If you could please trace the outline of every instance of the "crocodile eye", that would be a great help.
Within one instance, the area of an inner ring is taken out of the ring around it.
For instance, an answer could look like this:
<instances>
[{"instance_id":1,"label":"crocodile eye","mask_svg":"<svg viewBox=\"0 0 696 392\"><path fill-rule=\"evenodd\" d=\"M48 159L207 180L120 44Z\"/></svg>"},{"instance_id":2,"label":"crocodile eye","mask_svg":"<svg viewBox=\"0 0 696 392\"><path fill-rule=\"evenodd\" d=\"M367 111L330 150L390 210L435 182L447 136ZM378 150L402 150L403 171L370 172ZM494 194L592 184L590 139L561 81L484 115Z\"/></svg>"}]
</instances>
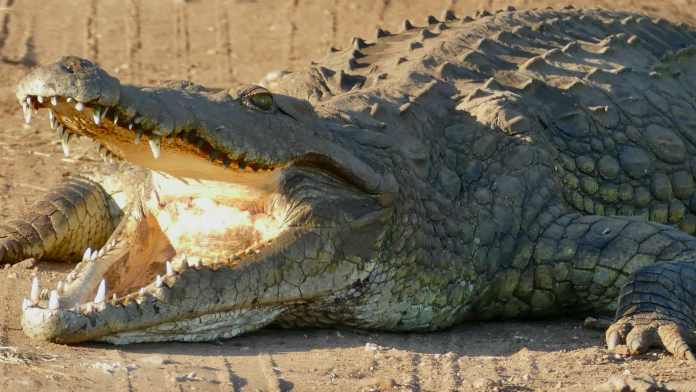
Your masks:
<instances>
[{"instance_id":1,"label":"crocodile eye","mask_svg":"<svg viewBox=\"0 0 696 392\"><path fill-rule=\"evenodd\" d=\"M265 93L262 93L253 95L249 98L251 103L258 108L264 111L271 111L273 108L273 98L271 94Z\"/></svg>"}]
</instances>

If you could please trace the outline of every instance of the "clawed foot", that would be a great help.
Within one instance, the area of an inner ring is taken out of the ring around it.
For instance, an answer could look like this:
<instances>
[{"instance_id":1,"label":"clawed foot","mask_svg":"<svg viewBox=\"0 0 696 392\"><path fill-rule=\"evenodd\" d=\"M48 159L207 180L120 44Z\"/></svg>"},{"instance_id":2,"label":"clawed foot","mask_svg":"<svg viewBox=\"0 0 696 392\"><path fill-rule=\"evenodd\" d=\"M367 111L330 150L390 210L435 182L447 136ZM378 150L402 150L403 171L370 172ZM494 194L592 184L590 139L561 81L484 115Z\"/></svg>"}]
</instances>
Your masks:
<instances>
[{"instance_id":1,"label":"clawed foot","mask_svg":"<svg viewBox=\"0 0 696 392\"><path fill-rule=\"evenodd\" d=\"M634 355L646 353L651 347L662 347L677 357L696 362L696 358L690 347L696 348L696 332L682 326L667 316L657 313L639 313L623 317L613 324L606 332L606 342L610 351L622 344L626 344L630 353Z\"/></svg>"}]
</instances>

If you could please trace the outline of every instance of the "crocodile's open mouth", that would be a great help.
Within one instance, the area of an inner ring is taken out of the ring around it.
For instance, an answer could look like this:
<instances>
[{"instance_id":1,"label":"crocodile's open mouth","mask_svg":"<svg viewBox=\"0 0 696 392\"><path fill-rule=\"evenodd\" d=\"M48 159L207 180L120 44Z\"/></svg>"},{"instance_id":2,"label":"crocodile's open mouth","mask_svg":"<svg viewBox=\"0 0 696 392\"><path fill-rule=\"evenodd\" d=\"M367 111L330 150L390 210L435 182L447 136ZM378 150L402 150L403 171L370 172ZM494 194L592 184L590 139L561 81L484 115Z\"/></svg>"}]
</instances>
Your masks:
<instances>
[{"instance_id":1,"label":"crocodile's open mouth","mask_svg":"<svg viewBox=\"0 0 696 392\"><path fill-rule=\"evenodd\" d=\"M336 287L347 287L359 269L358 256L343 255L347 260L335 262L338 233L359 221L358 228L382 220L385 210L372 195L357 188L349 172L336 170L337 163L309 149L301 153L289 152L296 136L285 134L285 151L262 137L234 138L244 133L244 124L254 125L258 115L242 107L234 112L241 130L215 123L225 105L234 105L233 92L208 93L207 121L190 118L173 125L166 122L176 114L151 102L158 94L143 88L116 85L121 97L105 88L101 96L49 95L53 86L49 79L36 88L29 76L20 97L27 121L42 108L47 110L51 128L57 132L66 154L70 152L70 142L78 137L92 138L99 153L109 164L135 166L152 170L132 200L117 205L124 217L106 244L85 251L82 261L54 291L40 290L37 280L33 283L30 298L24 301L23 327L30 336L65 342L98 339L119 343L165 340L207 340L214 336L233 336L251 325L225 316L225 323L196 330L191 324L202 325L225 312L262 307L267 309L254 313L261 318L279 314L288 304L321 296ZM319 267L346 275L342 286L306 274ZM68 58L58 65L71 77L73 68L87 64ZM179 106L187 107L188 92L180 89L173 92ZM90 83L89 77L78 80L77 85ZM108 76L100 75L100 82L111 83ZM354 173L359 164L347 165ZM33 90L50 92L43 96ZM189 301L193 292L198 299Z\"/></svg>"}]
</instances>

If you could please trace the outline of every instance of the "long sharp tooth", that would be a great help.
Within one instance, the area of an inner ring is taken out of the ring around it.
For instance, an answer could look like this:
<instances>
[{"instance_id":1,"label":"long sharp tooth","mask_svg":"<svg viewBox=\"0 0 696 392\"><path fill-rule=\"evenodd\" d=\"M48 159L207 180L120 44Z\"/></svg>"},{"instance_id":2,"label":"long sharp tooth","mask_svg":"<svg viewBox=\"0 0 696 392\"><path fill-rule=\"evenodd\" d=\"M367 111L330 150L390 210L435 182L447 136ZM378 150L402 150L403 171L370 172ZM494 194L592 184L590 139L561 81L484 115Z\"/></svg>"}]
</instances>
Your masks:
<instances>
[{"instance_id":1,"label":"long sharp tooth","mask_svg":"<svg viewBox=\"0 0 696 392\"><path fill-rule=\"evenodd\" d=\"M162 288L164 285L164 284L160 275L157 275L156 278L156 282L155 286L158 288Z\"/></svg>"},{"instance_id":2,"label":"long sharp tooth","mask_svg":"<svg viewBox=\"0 0 696 392\"><path fill-rule=\"evenodd\" d=\"M98 251L94 250L96 251L92 252L90 259L91 261L95 261L98 257Z\"/></svg>"},{"instance_id":3,"label":"long sharp tooth","mask_svg":"<svg viewBox=\"0 0 696 392\"><path fill-rule=\"evenodd\" d=\"M50 99L51 103L53 106L57 106L58 102L58 100L56 96L52 96Z\"/></svg>"},{"instance_id":4,"label":"long sharp tooth","mask_svg":"<svg viewBox=\"0 0 696 392\"><path fill-rule=\"evenodd\" d=\"M209 156L209 160L210 162L214 162L217 158L219 154L219 151L215 149L211 149L210 155Z\"/></svg>"},{"instance_id":5,"label":"long sharp tooth","mask_svg":"<svg viewBox=\"0 0 696 392\"><path fill-rule=\"evenodd\" d=\"M31 111L32 110L28 110L25 114L25 121L27 124L31 122L31 116L32 118Z\"/></svg>"},{"instance_id":6,"label":"long sharp tooth","mask_svg":"<svg viewBox=\"0 0 696 392\"><path fill-rule=\"evenodd\" d=\"M93 302L96 304L103 302L104 302L106 294L106 283L105 279L102 279L100 283L95 297Z\"/></svg>"},{"instance_id":7,"label":"long sharp tooth","mask_svg":"<svg viewBox=\"0 0 696 392\"><path fill-rule=\"evenodd\" d=\"M29 299L25 298L24 298L22 302L22 310L24 311L30 306L30 302Z\"/></svg>"},{"instance_id":8,"label":"long sharp tooth","mask_svg":"<svg viewBox=\"0 0 696 392\"><path fill-rule=\"evenodd\" d=\"M135 131L135 136L134 143L138 146L140 142L144 132L142 128L137 128Z\"/></svg>"},{"instance_id":9,"label":"long sharp tooth","mask_svg":"<svg viewBox=\"0 0 696 392\"><path fill-rule=\"evenodd\" d=\"M32 103L32 99L31 97L27 97L26 99L26 103L29 105L33 104Z\"/></svg>"},{"instance_id":10,"label":"long sharp tooth","mask_svg":"<svg viewBox=\"0 0 696 392\"><path fill-rule=\"evenodd\" d=\"M115 292L112 297L112 304L115 305L116 305L117 301L117 296Z\"/></svg>"},{"instance_id":11,"label":"long sharp tooth","mask_svg":"<svg viewBox=\"0 0 696 392\"><path fill-rule=\"evenodd\" d=\"M48 308L54 310L59 309L59 298L57 290L52 290L50 295Z\"/></svg>"},{"instance_id":12,"label":"long sharp tooth","mask_svg":"<svg viewBox=\"0 0 696 392\"><path fill-rule=\"evenodd\" d=\"M226 157L224 158L223 159L223 169L227 170L232 162L232 160Z\"/></svg>"},{"instance_id":13,"label":"long sharp tooth","mask_svg":"<svg viewBox=\"0 0 696 392\"><path fill-rule=\"evenodd\" d=\"M82 112L83 111L85 106L83 102L77 102L75 105L75 109L80 112Z\"/></svg>"},{"instance_id":14,"label":"long sharp tooth","mask_svg":"<svg viewBox=\"0 0 696 392\"><path fill-rule=\"evenodd\" d=\"M57 290L59 294L63 292L64 286L63 282L61 281L59 281L57 285Z\"/></svg>"},{"instance_id":15,"label":"long sharp tooth","mask_svg":"<svg viewBox=\"0 0 696 392\"><path fill-rule=\"evenodd\" d=\"M34 277L32 284L30 293L30 297L31 301L35 302L35 303L39 301L40 292L39 283L38 277Z\"/></svg>"},{"instance_id":16,"label":"long sharp tooth","mask_svg":"<svg viewBox=\"0 0 696 392\"><path fill-rule=\"evenodd\" d=\"M167 276L172 276L174 275L174 271L170 261L166 261L165 266L166 264L166 272Z\"/></svg>"},{"instance_id":17,"label":"long sharp tooth","mask_svg":"<svg viewBox=\"0 0 696 392\"><path fill-rule=\"evenodd\" d=\"M73 273L72 272L68 274L66 278L66 282L68 283L72 283L74 279Z\"/></svg>"},{"instance_id":18,"label":"long sharp tooth","mask_svg":"<svg viewBox=\"0 0 696 392\"><path fill-rule=\"evenodd\" d=\"M101 106L97 104L93 104L92 107L93 115L93 119L96 125L99 125L101 121L102 117L101 112L102 108Z\"/></svg>"},{"instance_id":19,"label":"long sharp tooth","mask_svg":"<svg viewBox=\"0 0 696 392\"><path fill-rule=\"evenodd\" d=\"M91 248L88 247L84 253L82 260L83 261L90 261L91 259L92 252Z\"/></svg>"},{"instance_id":20,"label":"long sharp tooth","mask_svg":"<svg viewBox=\"0 0 696 392\"><path fill-rule=\"evenodd\" d=\"M146 296L145 295L145 288L143 287L141 287L139 291L139 295L142 297Z\"/></svg>"},{"instance_id":21,"label":"long sharp tooth","mask_svg":"<svg viewBox=\"0 0 696 392\"><path fill-rule=\"evenodd\" d=\"M65 132L62 137L61 139L61 143L63 150L64 153L66 157L69 156L70 152L70 147L69 143L70 141L71 135L69 132Z\"/></svg>"},{"instance_id":22,"label":"long sharp tooth","mask_svg":"<svg viewBox=\"0 0 696 392\"><path fill-rule=\"evenodd\" d=\"M156 159L160 156L161 150L161 136L152 134L149 139L149 144L151 148L154 158Z\"/></svg>"},{"instance_id":23,"label":"long sharp tooth","mask_svg":"<svg viewBox=\"0 0 696 392\"><path fill-rule=\"evenodd\" d=\"M114 110L113 121L114 124L117 124L121 113L120 112L119 110L115 108Z\"/></svg>"},{"instance_id":24,"label":"long sharp tooth","mask_svg":"<svg viewBox=\"0 0 696 392\"><path fill-rule=\"evenodd\" d=\"M58 123L57 128L56 126L56 131L58 135L59 138L63 138L64 132L65 134L65 129L63 125L63 124Z\"/></svg>"},{"instance_id":25,"label":"long sharp tooth","mask_svg":"<svg viewBox=\"0 0 696 392\"><path fill-rule=\"evenodd\" d=\"M98 254L98 258L100 258L104 256L105 252L104 248L103 248L99 250Z\"/></svg>"},{"instance_id":26,"label":"long sharp tooth","mask_svg":"<svg viewBox=\"0 0 696 392\"><path fill-rule=\"evenodd\" d=\"M37 101L42 104L44 103L44 97L42 95L38 95L37 97Z\"/></svg>"},{"instance_id":27,"label":"long sharp tooth","mask_svg":"<svg viewBox=\"0 0 696 392\"><path fill-rule=\"evenodd\" d=\"M53 110L51 109L48 110L49 114L49 121L53 122L55 120L55 116Z\"/></svg>"}]
</instances>

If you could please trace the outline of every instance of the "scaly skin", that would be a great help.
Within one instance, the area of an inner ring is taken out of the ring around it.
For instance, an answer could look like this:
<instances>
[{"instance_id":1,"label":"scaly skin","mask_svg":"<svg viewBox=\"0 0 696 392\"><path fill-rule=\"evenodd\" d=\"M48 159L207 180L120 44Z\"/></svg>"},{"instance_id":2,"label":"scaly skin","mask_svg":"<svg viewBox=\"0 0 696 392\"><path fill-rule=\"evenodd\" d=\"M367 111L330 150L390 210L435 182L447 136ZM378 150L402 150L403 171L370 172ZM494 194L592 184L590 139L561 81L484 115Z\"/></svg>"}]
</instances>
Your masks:
<instances>
[{"instance_id":1,"label":"scaly skin","mask_svg":"<svg viewBox=\"0 0 696 392\"><path fill-rule=\"evenodd\" d=\"M602 10L510 11L460 21L445 13L443 24L429 17L427 29L404 24L402 32L394 36L379 30L373 44L354 38L349 47L282 79L277 94L251 86L216 93L184 82L169 82L158 88L123 85L84 59L64 58L37 70L20 82L17 95L29 116L38 108L50 109L67 151L71 133L93 138L119 166L95 170L97 200L116 200L80 221L80 247L104 247L98 256L85 258L51 302L35 293L24 305L23 327L31 337L63 342L94 339L116 343L177 340L207 340L232 336L274 323L284 326L343 326L400 331L429 331L467 320L544 315L560 311L589 313L616 312L617 321L607 333L609 347L624 343L636 354L660 344L679 357L695 359L687 345L696 343L696 242L695 153L696 32L685 27L627 12ZM31 241L22 230L33 218L5 229L3 261L18 261L29 255L58 255L63 240L47 240L43 233L65 231L43 219ZM84 235L95 216L117 227L107 240ZM38 206L29 216L46 216Z\"/></svg>"}]
</instances>

